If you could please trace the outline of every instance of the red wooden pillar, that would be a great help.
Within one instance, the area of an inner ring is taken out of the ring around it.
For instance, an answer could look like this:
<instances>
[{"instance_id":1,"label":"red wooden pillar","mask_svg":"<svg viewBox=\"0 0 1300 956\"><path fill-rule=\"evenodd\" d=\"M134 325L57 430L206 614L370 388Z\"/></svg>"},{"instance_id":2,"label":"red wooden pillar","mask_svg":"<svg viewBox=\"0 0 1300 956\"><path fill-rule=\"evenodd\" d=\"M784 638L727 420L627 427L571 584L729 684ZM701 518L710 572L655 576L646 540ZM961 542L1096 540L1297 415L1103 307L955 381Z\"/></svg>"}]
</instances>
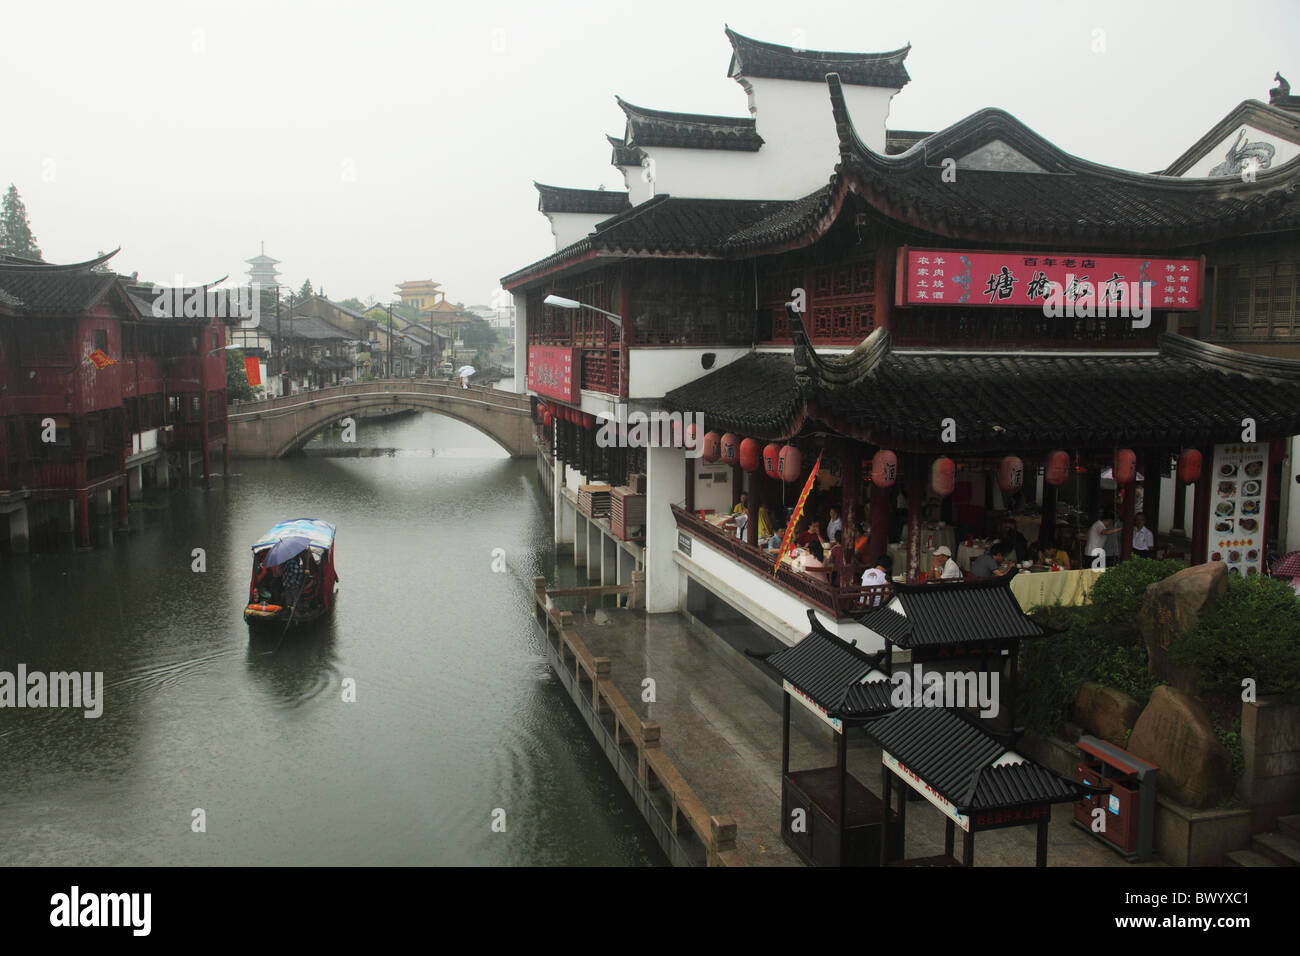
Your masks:
<instances>
[{"instance_id":1,"label":"red wooden pillar","mask_svg":"<svg viewBox=\"0 0 1300 956\"><path fill-rule=\"evenodd\" d=\"M1195 565L1205 563L1208 559L1209 532L1208 521L1211 505L1211 489L1214 476L1211 470L1213 466L1213 445L1202 449L1203 463L1200 479L1194 484L1193 513L1190 519L1191 525L1191 564Z\"/></svg>"},{"instance_id":2,"label":"red wooden pillar","mask_svg":"<svg viewBox=\"0 0 1300 956\"><path fill-rule=\"evenodd\" d=\"M1151 531L1153 538L1153 556L1158 554L1159 520L1162 502L1163 478L1171 456L1164 448L1146 452L1144 456L1144 506L1143 510L1146 526Z\"/></svg>"},{"instance_id":3,"label":"red wooden pillar","mask_svg":"<svg viewBox=\"0 0 1300 956\"><path fill-rule=\"evenodd\" d=\"M861 486L860 464L861 460L860 449L856 442L846 439L842 444L842 486L841 517L845 529L856 529L859 510L859 497Z\"/></svg>"},{"instance_id":4,"label":"red wooden pillar","mask_svg":"<svg viewBox=\"0 0 1300 956\"><path fill-rule=\"evenodd\" d=\"M761 491L759 484L759 478L760 472L747 472L746 488L748 493L749 506L745 532L745 541L752 546L758 546L758 513L760 506L759 502Z\"/></svg>"},{"instance_id":5,"label":"red wooden pillar","mask_svg":"<svg viewBox=\"0 0 1300 956\"><path fill-rule=\"evenodd\" d=\"M686 461L685 474L685 485L684 506L687 511L694 511L695 507L694 495L696 480L695 469L696 459L687 455Z\"/></svg>"},{"instance_id":6,"label":"red wooden pillar","mask_svg":"<svg viewBox=\"0 0 1300 956\"><path fill-rule=\"evenodd\" d=\"M919 465L919 456L911 455L908 460L908 475L906 485L906 492L908 504L907 583L912 584L919 582L920 564L920 530L923 508L924 485Z\"/></svg>"},{"instance_id":7,"label":"red wooden pillar","mask_svg":"<svg viewBox=\"0 0 1300 956\"><path fill-rule=\"evenodd\" d=\"M1136 495L1138 485L1135 475L1133 480L1123 488L1122 519L1122 528L1119 545L1119 558L1121 562L1127 560L1131 557Z\"/></svg>"},{"instance_id":8,"label":"red wooden pillar","mask_svg":"<svg viewBox=\"0 0 1300 956\"><path fill-rule=\"evenodd\" d=\"M879 488L873 486L870 507L869 552L868 565L873 566L878 558L886 553L888 548L888 539L891 511L891 500L898 494L894 488ZM900 569L894 569L895 573Z\"/></svg>"},{"instance_id":9,"label":"red wooden pillar","mask_svg":"<svg viewBox=\"0 0 1300 956\"><path fill-rule=\"evenodd\" d=\"M208 393L201 388L198 393L199 397L200 412L202 461L203 477L206 483L210 475L209 426L208 417Z\"/></svg>"}]
</instances>

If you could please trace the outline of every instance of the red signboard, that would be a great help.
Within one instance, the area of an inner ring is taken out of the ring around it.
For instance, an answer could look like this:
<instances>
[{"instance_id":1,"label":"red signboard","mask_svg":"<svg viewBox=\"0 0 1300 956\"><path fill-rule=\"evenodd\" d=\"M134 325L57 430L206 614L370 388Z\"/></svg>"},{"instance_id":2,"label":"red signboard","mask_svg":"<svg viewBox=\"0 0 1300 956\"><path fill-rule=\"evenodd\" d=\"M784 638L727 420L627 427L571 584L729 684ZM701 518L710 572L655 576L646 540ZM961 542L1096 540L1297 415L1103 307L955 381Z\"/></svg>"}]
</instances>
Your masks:
<instances>
[{"instance_id":1,"label":"red signboard","mask_svg":"<svg viewBox=\"0 0 1300 956\"><path fill-rule=\"evenodd\" d=\"M545 346L530 346L528 350L528 365L527 382L529 390L568 402L577 402L579 378L575 366L575 350L569 348Z\"/></svg>"},{"instance_id":2,"label":"red signboard","mask_svg":"<svg viewBox=\"0 0 1300 956\"><path fill-rule=\"evenodd\" d=\"M1066 307L1066 314L1095 314L1105 308L1128 314L1128 307L1139 308L1148 293L1150 308L1162 310L1195 310L1200 307L1201 259L1104 256L1084 253L1043 253L901 248L895 301L901 306L1042 307L1054 293Z\"/></svg>"}]
</instances>

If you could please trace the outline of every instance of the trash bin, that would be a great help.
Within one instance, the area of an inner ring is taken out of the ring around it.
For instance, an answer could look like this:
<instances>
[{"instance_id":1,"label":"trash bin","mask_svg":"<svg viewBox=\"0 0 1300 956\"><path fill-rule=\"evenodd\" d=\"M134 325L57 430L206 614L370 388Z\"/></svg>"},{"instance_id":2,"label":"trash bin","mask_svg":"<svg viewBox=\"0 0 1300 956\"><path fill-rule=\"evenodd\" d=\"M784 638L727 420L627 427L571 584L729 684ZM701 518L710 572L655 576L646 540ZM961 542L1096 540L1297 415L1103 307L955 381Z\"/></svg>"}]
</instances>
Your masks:
<instances>
[{"instance_id":1,"label":"trash bin","mask_svg":"<svg viewBox=\"0 0 1300 956\"><path fill-rule=\"evenodd\" d=\"M1127 751L1086 734L1076 744L1083 753L1076 768L1076 780L1092 785L1112 787L1110 793L1084 799L1075 804L1075 823L1115 849L1130 861L1150 861L1154 856L1154 817L1156 806L1156 767ZM1099 807L1104 810L1105 829L1100 832L1093 830L1094 810Z\"/></svg>"}]
</instances>

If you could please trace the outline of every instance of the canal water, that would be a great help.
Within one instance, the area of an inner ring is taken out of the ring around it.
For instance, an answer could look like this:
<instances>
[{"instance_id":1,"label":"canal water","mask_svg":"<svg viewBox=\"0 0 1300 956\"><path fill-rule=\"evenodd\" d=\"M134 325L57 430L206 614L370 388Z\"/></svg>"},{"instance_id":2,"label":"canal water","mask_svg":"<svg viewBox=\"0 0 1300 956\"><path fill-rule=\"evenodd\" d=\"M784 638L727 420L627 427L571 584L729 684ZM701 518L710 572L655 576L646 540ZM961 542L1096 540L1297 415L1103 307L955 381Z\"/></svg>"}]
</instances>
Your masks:
<instances>
[{"instance_id":1,"label":"canal water","mask_svg":"<svg viewBox=\"0 0 1300 956\"><path fill-rule=\"evenodd\" d=\"M103 671L103 716L87 719L81 710L0 708L0 864L84 865L165 864L662 865L664 857L542 657L541 639L532 620L532 577L555 577L549 521L530 460L509 460L490 439L460 423L427 414L381 423L358 423L356 445L390 450L377 457L327 457L341 436L327 433L296 460L232 462L232 474L158 496L132 513L129 534L98 527L94 549L0 557L0 671ZM251 569L249 546L277 520L303 515L336 522L339 601L334 619L311 632L251 642L241 616ZM344 701L346 681L355 682L355 702ZM206 570L195 571L195 549L202 549Z\"/></svg>"}]
</instances>

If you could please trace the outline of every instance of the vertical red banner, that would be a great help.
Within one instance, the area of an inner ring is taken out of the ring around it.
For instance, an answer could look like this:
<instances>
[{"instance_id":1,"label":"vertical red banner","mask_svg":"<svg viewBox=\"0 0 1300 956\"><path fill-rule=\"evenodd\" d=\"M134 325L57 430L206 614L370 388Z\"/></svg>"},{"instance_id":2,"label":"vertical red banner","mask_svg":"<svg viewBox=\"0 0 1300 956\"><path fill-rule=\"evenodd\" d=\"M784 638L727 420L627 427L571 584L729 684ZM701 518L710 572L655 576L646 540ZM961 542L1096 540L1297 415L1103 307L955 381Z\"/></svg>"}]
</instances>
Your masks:
<instances>
[{"instance_id":1,"label":"vertical red banner","mask_svg":"<svg viewBox=\"0 0 1300 956\"><path fill-rule=\"evenodd\" d=\"M250 386L257 386L261 384L259 359L255 356L244 358L247 379Z\"/></svg>"}]
</instances>

